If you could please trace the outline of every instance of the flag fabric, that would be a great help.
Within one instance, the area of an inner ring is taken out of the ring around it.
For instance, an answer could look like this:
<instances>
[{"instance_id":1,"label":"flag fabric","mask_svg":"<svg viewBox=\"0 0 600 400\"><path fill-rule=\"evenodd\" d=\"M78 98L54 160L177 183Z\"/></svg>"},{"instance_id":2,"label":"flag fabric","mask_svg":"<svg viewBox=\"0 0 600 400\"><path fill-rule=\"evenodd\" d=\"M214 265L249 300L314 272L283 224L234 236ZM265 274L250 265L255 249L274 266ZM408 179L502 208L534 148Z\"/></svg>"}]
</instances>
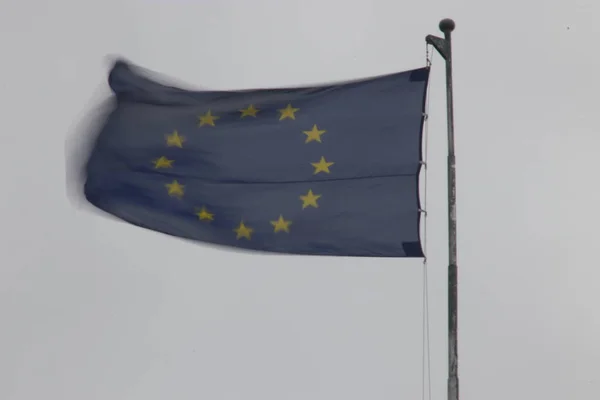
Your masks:
<instances>
[{"instance_id":1,"label":"flag fabric","mask_svg":"<svg viewBox=\"0 0 600 400\"><path fill-rule=\"evenodd\" d=\"M102 210L132 224L167 234L202 242L248 249L291 254L390 257L423 257L420 235L419 175L422 158L421 149L424 108L429 69L423 68L356 81L310 87L232 91L191 91L160 84L126 61L116 61L109 75L109 85L114 93L115 107L104 122L87 161L84 191L88 201Z\"/></svg>"}]
</instances>

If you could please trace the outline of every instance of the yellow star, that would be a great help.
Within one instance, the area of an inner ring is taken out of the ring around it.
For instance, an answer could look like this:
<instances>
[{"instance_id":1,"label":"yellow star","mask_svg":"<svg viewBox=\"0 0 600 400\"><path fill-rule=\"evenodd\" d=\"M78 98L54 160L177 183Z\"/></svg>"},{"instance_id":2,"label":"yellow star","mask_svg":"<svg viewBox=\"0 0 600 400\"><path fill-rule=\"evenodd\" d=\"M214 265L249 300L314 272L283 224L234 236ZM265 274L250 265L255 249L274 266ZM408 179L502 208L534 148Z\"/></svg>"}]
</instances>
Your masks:
<instances>
[{"instance_id":1,"label":"yellow star","mask_svg":"<svg viewBox=\"0 0 600 400\"><path fill-rule=\"evenodd\" d=\"M233 230L236 232L237 236L238 241L240 238L245 238L249 240L251 239L251 235L253 231L253 229L249 227L246 226L243 221L241 221L239 226Z\"/></svg>"},{"instance_id":2,"label":"yellow star","mask_svg":"<svg viewBox=\"0 0 600 400\"><path fill-rule=\"evenodd\" d=\"M215 220L214 219L214 214L207 211L205 207L202 207L200 211L196 213L200 220L209 221Z\"/></svg>"},{"instance_id":3,"label":"yellow star","mask_svg":"<svg viewBox=\"0 0 600 400\"><path fill-rule=\"evenodd\" d=\"M182 145L185 140L185 137L179 135L178 131L176 129L172 134L168 135L166 135L166 142L168 147L173 147L173 146L177 147L182 148Z\"/></svg>"},{"instance_id":4,"label":"yellow star","mask_svg":"<svg viewBox=\"0 0 600 400\"><path fill-rule=\"evenodd\" d=\"M274 221L270 221L270 222L274 227L274 232L276 233L280 231L283 231L289 233L289 225L291 225L292 221L285 221L282 215L280 215L278 220Z\"/></svg>"},{"instance_id":5,"label":"yellow star","mask_svg":"<svg viewBox=\"0 0 600 400\"><path fill-rule=\"evenodd\" d=\"M179 184L177 180L174 180L172 183L164 185L167 187L169 196L177 197L181 198L184 194L184 185Z\"/></svg>"},{"instance_id":6,"label":"yellow star","mask_svg":"<svg viewBox=\"0 0 600 400\"><path fill-rule=\"evenodd\" d=\"M301 196L299 197L303 202L302 208L304 209L310 206L315 207L313 208L318 208L318 205L317 200L323 195L316 195L311 191L313 190L309 190L307 194L308 195Z\"/></svg>"},{"instance_id":7,"label":"yellow star","mask_svg":"<svg viewBox=\"0 0 600 400\"><path fill-rule=\"evenodd\" d=\"M315 175L319 173L320 172L330 173L329 167L333 165L335 163L333 162L327 162L324 157L321 157L320 161L316 163L311 163L311 164L315 169L314 173Z\"/></svg>"},{"instance_id":8,"label":"yellow star","mask_svg":"<svg viewBox=\"0 0 600 400\"><path fill-rule=\"evenodd\" d=\"M288 104L286 108L277 110L281 113L280 120L279 118L280 121L289 118L293 120L295 120L295 113L300 109L298 108L292 108L291 104Z\"/></svg>"},{"instance_id":9,"label":"yellow star","mask_svg":"<svg viewBox=\"0 0 600 400\"><path fill-rule=\"evenodd\" d=\"M307 139L306 139L305 143L308 143L312 141L316 141L320 143L322 142L321 139L321 135L325 133L327 131L325 130L318 130L316 123L310 131L303 131L303 133L307 135Z\"/></svg>"},{"instance_id":10,"label":"yellow star","mask_svg":"<svg viewBox=\"0 0 600 400\"><path fill-rule=\"evenodd\" d=\"M153 160L154 166L156 169L161 168L171 168L174 161L175 160L170 160L163 156L162 155L159 159Z\"/></svg>"},{"instance_id":11,"label":"yellow star","mask_svg":"<svg viewBox=\"0 0 600 400\"><path fill-rule=\"evenodd\" d=\"M255 108L251 103L248 107L249 108L238 110L242 113L241 117L249 116L256 117L256 115L259 110Z\"/></svg>"},{"instance_id":12,"label":"yellow star","mask_svg":"<svg viewBox=\"0 0 600 400\"><path fill-rule=\"evenodd\" d=\"M209 109L205 115L198 116L200 121L199 126L201 127L205 125L215 126L215 121L220 118L220 117L212 115L210 110Z\"/></svg>"}]
</instances>

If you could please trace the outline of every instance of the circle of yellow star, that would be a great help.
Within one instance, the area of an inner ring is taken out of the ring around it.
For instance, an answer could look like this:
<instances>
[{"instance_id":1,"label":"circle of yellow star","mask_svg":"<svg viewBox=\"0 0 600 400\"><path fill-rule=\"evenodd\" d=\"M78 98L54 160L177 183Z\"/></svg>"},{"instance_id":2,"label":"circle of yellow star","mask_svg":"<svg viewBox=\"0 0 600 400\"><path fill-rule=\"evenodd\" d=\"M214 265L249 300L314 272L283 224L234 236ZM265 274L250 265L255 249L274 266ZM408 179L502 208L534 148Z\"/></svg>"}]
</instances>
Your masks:
<instances>
[{"instance_id":1,"label":"circle of yellow star","mask_svg":"<svg viewBox=\"0 0 600 400\"><path fill-rule=\"evenodd\" d=\"M177 147L182 148L183 142L185 141L185 137L179 135L178 131L176 129L172 134L168 135L166 135L166 142L168 147Z\"/></svg>"},{"instance_id":2,"label":"circle of yellow star","mask_svg":"<svg viewBox=\"0 0 600 400\"><path fill-rule=\"evenodd\" d=\"M310 206L318 209L318 205L317 200L323 195L316 195L311 191L313 190L309 190L307 194L299 197L302 201L303 202L302 209L304 209Z\"/></svg>"},{"instance_id":3,"label":"circle of yellow star","mask_svg":"<svg viewBox=\"0 0 600 400\"><path fill-rule=\"evenodd\" d=\"M256 115L259 110L255 108L253 104L251 104L245 109L238 110L243 114L241 114L241 118L248 116L256 117Z\"/></svg>"},{"instance_id":4,"label":"circle of yellow star","mask_svg":"<svg viewBox=\"0 0 600 400\"><path fill-rule=\"evenodd\" d=\"M274 227L274 232L276 233L282 231L289 233L289 225L291 225L292 221L288 221L284 219L282 215L280 215L278 220L274 221L270 221L270 222Z\"/></svg>"},{"instance_id":5,"label":"circle of yellow star","mask_svg":"<svg viewBox=\"0 0 600 400\"><path fill-rule=\"evenodd\" d=\"M196 214L200 220L206 221L210 221L214 220L214 214L207 211L205 207L202 207L200 211L196 213Z\"/></svg>"},{"instance_id":6,"label":"circle of yellow star","mask_svg":"<svg viewBox=\"0 0 600 400\"><path fill-rule=\"evenodd\" d=\"M333 165L335 163L333 162L327 162L324 157L321 157L320 161L316 163L311 163L311 165L315 168L314 175L318 174L320 172L330 173L329 167Z\"/></svg>"},{"instance_id":7,"label":"circle of yellow star","mask_svg":"<svg viewBox=\"0 0 600 400\"><path fill-rule=\"evenodd\" d=\"M220 118L220 117L212 115L210 110L208 110L206 114L199 116L199 126L201 127L205 125L215 126L215 121Z\"/></svg>"},{"instance_id":8,"label":"circle of yellow star","mask_svg":"<svg viewBox=\"0 0 600 400\"><path fill-rule=\"evenodd\" d=\"M177 180L172 181L174 182L165 185L168 190L169 197L170 196L177 197L181 198L184 194L184 190L185 186L180 184Z\"/></svg>"},{"instance_id":9,"label":"circle of yellow star","mask_svg":"<svg viewBox=\"0 0 600 400\"><path fill-rule=\"evenodd\" d=\"M175 160L170 160L163 156L161 156L161 157L153 161L154 165L154 166L156 169L161 168L171 168L174 161Z\"/></svg>"},{"instance_id":10,"label":"circle of yellow star","mask_svg":"<svg viewBox=\"0 0 600 400\"><path fill-rule=\"evenodd\" d=\"M235 231L237 235L236 237L238 240L242 238L247 238L245 239L251 240L251 234L255 231L251 228L246 226L243 221L241 221L239 226L233 230Z\"/></svg>"},{"instance_id":11,"label":"circle of yellow star","mask_svg":"<svg viewBox=\"0 0 600 400\"><path fill-rule=\"evenodd\" d=\"M277 110L281 113L281 115L279 119L280 121L285 119L288 118L295 120L295 113L300 109L298 108L293 108L289 103L286 108Z\"/></svg>"},{"instance_id":12,"label":"circle of yellow star","mask_svg":"<svg viewBox=\"0 0 600 400\"><path fill-rule=\"evenodd\" d=\"M307 137L305 143L308 143L312 141L316 141L320 143L322 142L321 139L321 135L327 132L325 131L327 130L320 130L318 129L316 124L315 123L310 131L303 131L303 133L307 135Z\"/></svg>"}]
</instances>

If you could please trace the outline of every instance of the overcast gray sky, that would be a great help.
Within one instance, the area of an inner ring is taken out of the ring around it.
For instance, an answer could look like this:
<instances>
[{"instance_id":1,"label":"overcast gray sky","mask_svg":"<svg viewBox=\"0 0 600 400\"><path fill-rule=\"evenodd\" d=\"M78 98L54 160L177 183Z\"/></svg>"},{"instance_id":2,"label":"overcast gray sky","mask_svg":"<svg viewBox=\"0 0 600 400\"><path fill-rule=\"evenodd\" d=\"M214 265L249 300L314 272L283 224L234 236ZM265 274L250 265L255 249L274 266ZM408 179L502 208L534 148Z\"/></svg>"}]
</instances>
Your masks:
<instances>
[{"instance_id":1,"label":"overcast gray sky","mask_svg":"<svg viewBox=\"0 0 600 400\"><path fill-rule=\"evenodd\" d=\"M534 1L530 0L479 1L217 0L2 0L0 18L2 136L4 194L1 199L0 289L0 400L60 399L65 400L312 399L421 399L422 370L422 261L256 255L197 245L112 220L74 202L66 186L82 119L108 94L106 54L119 54L188 88L233 89L295 85L352 79L422 67L425 63L425 35L438 33L439 19L452 16L458 25L454 35L459 255L459 365L462 399L597 400L600 396L600 270L596 248L600 234L598 152L600 147L598 50L600 3L593 0ZM432 399L446 398L446 205L444 65L435 54L430 85L428 228Z\"/></svg>"}]
</instances>

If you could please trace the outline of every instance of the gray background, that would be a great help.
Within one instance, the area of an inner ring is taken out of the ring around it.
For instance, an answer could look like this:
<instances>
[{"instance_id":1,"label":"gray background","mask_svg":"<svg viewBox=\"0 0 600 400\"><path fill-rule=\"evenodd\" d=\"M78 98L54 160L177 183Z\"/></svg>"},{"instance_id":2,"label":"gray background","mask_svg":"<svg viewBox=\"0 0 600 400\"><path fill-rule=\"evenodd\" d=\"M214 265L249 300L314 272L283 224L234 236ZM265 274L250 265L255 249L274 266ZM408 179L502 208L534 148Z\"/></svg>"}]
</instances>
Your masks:
<instances>
[{"instance_id":1,"label":"gray background","mask_svg":"<svg viewBox=\"0 0 600 400\"><path fill-rule=\"evenodd\" d=\"M462 399L594 400L600 398L600 326L597 242L600 217L597 156L599 147L597 38L600 3L591 0L535 1L336 1L164 0L44 1L2 0L0 18L0 91L3 194L0 198L0 399L17 400L299 399L413 399L422 398L423 268L421 261L267 256L228 251L190 243L117 222L92 211L73 192L72 166L76 164L86 119L106 94L107 54L120 54L189 88L234 89L308 84L358 78L420 67L425 63L425 35L437 33L439 19L450 16L458 22L454 37L458 196L460 370ZM435 55L430 86L428 218L429 289L432 399L445 399L446 359L446 251L445 108L443 60Z\"/></svg>"}]
</instances>

